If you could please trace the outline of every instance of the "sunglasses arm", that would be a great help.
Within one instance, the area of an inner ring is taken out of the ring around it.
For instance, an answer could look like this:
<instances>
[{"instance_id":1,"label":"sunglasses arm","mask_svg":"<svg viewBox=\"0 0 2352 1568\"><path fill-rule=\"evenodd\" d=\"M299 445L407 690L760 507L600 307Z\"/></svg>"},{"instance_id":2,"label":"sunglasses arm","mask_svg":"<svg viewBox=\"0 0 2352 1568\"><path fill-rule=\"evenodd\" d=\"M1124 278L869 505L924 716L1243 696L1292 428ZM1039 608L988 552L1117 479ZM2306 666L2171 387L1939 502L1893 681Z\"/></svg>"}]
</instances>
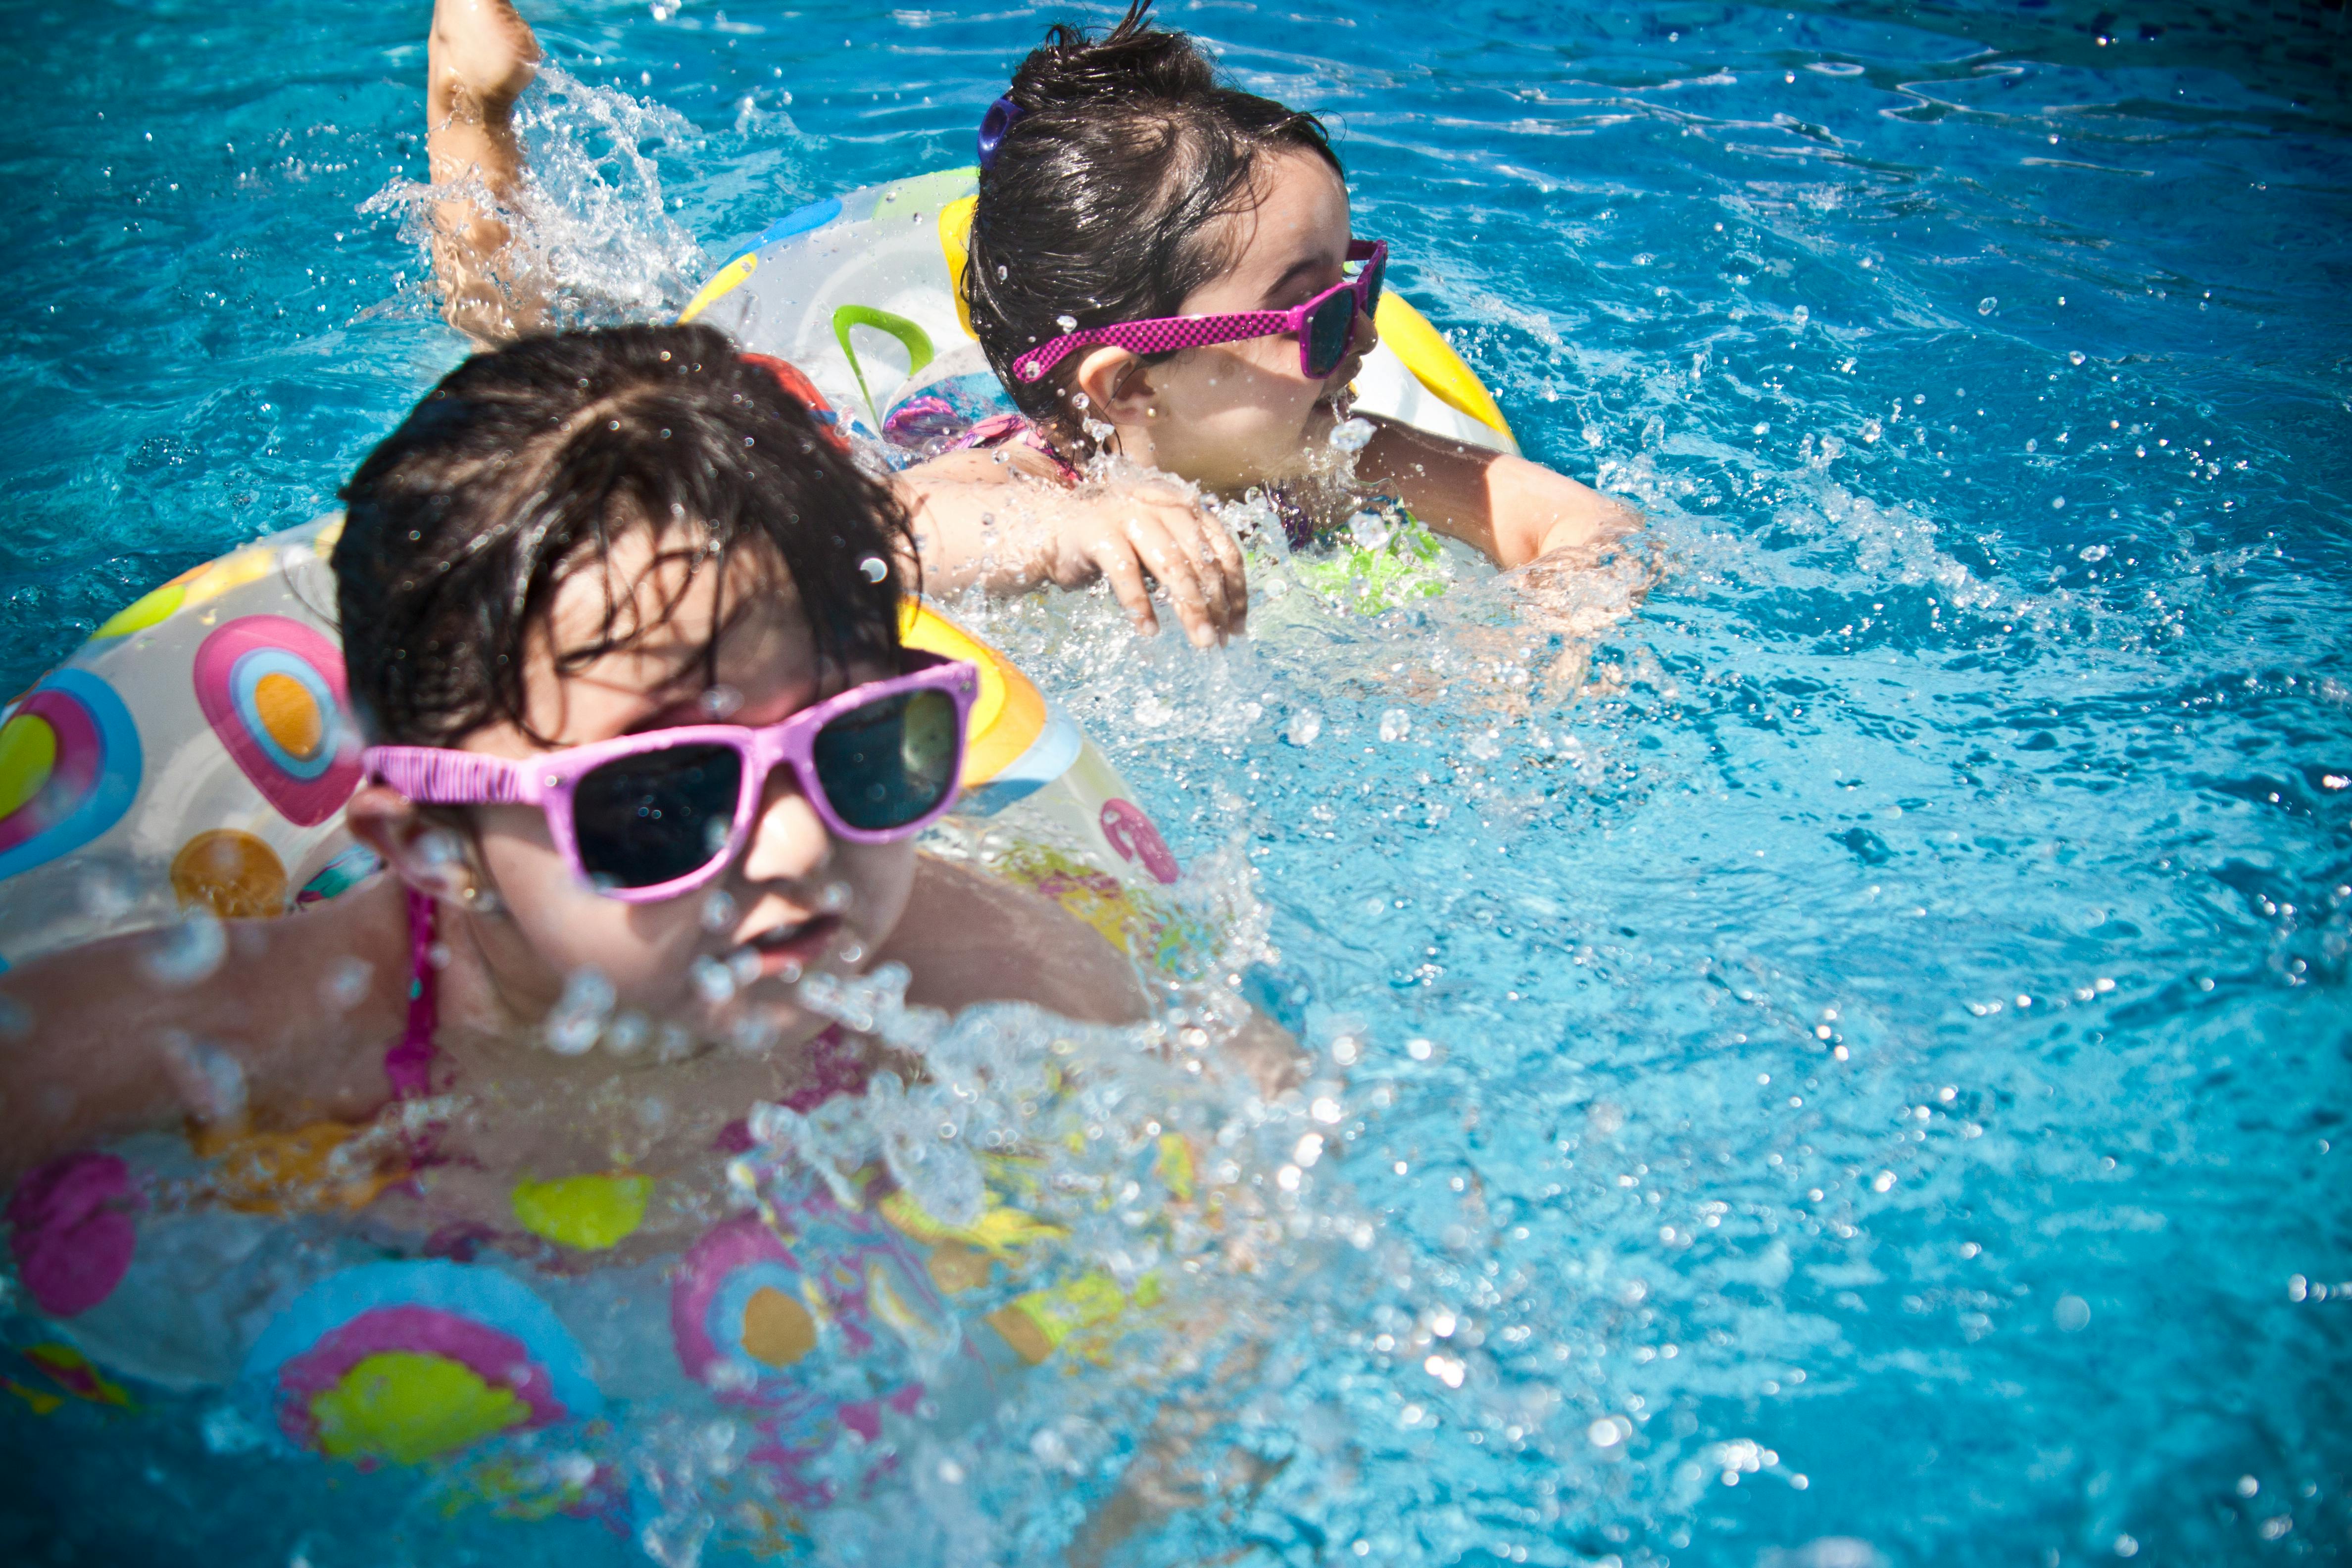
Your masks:
<instances>
[{"instance_id":1,"label":"sunglasses arm","mask_svg":"<svg viewBox=\"0 0 2352 1568\"><path fill-rule=\"evenodd\" d=\"M457 805L505 804L538 805L541 797L530 774L528 764L462 752L425 747L377 747L364 751L362 761L370 776L419 804Z\"/></svg>"},{"instance_id":2,"label":"sunglasses arm","mask_svg":"<svg viewBox=\"0 0 2352 1568\"><path fill-rule=\"evenodd\" d=\"M1304 310L1153 319L1087 329L1060 336L1021 356L1014 363L1014 375L1025 382L1040 381L1061 360L1084 348L1108 345L1139 354L1166 353L1294 331L1303 319Z\"/></svg>"}]
</instances>

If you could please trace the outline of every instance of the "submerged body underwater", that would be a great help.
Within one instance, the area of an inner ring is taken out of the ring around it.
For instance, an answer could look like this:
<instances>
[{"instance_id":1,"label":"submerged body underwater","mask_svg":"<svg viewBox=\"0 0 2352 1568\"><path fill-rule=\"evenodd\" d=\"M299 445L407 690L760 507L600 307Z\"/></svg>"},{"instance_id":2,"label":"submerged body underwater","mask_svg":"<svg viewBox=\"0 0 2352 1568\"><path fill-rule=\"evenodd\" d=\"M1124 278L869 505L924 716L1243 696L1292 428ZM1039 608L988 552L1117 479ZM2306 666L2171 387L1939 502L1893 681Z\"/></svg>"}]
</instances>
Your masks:
<instances>
[{"instance_id":1,"label":"submerged body underwater","mask_svg":"<svg viewBox=\"0 0 2352 1568\"><path fill-rule=\"evenodd\" d=\"M1182 1453L1117 1563L1783 1564L2336 1561L2352 1548L2352 1241L2344 1120L2352 1104L2351 306L2352 169L2339 83L2168 11L2126 21L1941 7L1927 30L1853 9L1684 5L1290 15L1201 0L1166 17L1211 39L1244 84L1324 115L1348 163L1359 231L1388 240L1393 277L1492 388L1527 452L1645 510L1647 597L1444 557L1444 593L1369 613L1286 563L1258 564L1251 638L1215 655L1133 637L1103 595L956 605L1102 746L1167 837L1224 978L1317 1053L1316 1082L1278 1107L1138 1066L1061 1100L1039 1088L1061 1035L1017 1017L950 1033L854 994L834 1003L995 1088L982 1108L1053 1152L1035 1178L1081 1277L1181 1273L1173 1311L1105 1317L979 1412L833 1471L835 1502L783 1521L758 1485L759 1411L621 1376L597 1415L414 1467L289 1454L236 1399L111 1374L11 1289L0 1353L0 1543L22 1562L733 1563L793 1549L835 1563L1047 1563L1083 1541L1139 1454ZM463 349L436 316L407 216L421 174L422 18L350 6L199 11L145 5L13 15L26 101L5 144L23 211L11 261L0 679L17 691L157 582L330 508L339 479ZM662 0L534 14L553 69L525 103L539 233L581 321L668 317L749 236L827 195L967 162L977 114L1054 11L732 11ZM1182 1222L1193 1179L1235 1193L1222 1248ZM372 1242L331 1229L262 1244L364 1264ZM600 1353L669 1355L666 1317ZM1201 1170L1158 1159L1172 1130L1192 1135Z\"/></svg>"}]
</instances>

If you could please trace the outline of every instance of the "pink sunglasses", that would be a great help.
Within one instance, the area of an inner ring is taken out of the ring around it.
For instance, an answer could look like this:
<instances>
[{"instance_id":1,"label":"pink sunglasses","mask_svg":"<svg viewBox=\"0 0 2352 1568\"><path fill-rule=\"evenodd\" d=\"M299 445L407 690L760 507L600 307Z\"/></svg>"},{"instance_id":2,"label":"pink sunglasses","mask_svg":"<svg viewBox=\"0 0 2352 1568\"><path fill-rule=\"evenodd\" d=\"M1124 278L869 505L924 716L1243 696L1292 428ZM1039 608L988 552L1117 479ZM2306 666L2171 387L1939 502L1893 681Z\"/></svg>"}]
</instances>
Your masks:
<instances>
[{"instance_id":1,"label":"pink sunglasses","mask_svg":"<svg viewBox=\"0 0 2352 1568\"><path fill-rule=\"evenodd\" d=\"M1013 375L1023 382L1037 382L1066 356L1084 347L1106 344L1141 353L1161 353L1279 334L1297 335L1303 376L1316 381L1328 376L1344 361L1353 340L1358 316L1373 316L1381 294L1387 257L1385 242L1357 240L1349 245L1346 260L1362 264L1358 275L1289 310L1153 319L1091 328L1066 333L1022 354L1013 364Z\"/></svg>"},{"instance_id":2,"label":"pink sunglasses","mask_svg":"<svg viewBox=\"0 0 2352 1568\"><path fill-rule=\"evenodd\" d=\"M444 747L370 747L362 756L369 774L421 805L520 804L540 806L573 873L606 896L627 902L654 902L689 893L716 879L746 847L771 771L785 764L831 834L854 843L888 843L909 837L945 814L953 803L977 682L974 666L908 649L912 673L859 685L770 726L698 725L663 729L512 761Z\"/></svg>"}]
</instances>

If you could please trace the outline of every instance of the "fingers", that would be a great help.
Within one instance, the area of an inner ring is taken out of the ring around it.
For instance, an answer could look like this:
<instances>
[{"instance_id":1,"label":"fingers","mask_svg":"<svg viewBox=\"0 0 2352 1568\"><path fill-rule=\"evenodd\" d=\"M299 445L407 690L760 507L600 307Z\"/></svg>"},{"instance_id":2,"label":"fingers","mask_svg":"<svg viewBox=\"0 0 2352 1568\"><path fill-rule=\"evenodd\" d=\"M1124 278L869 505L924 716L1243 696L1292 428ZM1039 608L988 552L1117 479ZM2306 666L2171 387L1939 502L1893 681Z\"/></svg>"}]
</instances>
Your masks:
<instances>
[{"instance_id":1,"label":"fingers","mask_svg":"<svg viewBox=\"0 0 2352 1568\"><path fill-rule=\"evenodd\" d=\"M1165 592L1190 641L1202 647L1215 646L1245 629L1248 594L1245 565L1239 547L1221 521L1181 492L1153 487L1092 501L1060 530L1059 565L1050 574L1062 586L1072 586L1098 574L1108 582L1140 635L1155 634L1160 623L1149 596L1151 579Z\"/></svg>"},{"instance_id":2,"label":"fingers","mask_svg":"<svg viewBox=\"0 0 2352 1568\"><path fill-rule=\"evenodd\" d=\"M1167 595L1192 643L1205 648L1221 641L1218 620L1212 618L1201 575L1189 552L1178 542L1161 518L1147 514L1130 517L1125 526L1126 536Z\"/></svg>"},{"instance_id":3,"label":"fingers","mask_svg":"<svg viewBox=\"0 0 2352 1568\"><path fill-rule=\"evenodd\" d=\"M1085 552L1109 584L1139 636L1155 636L1160 628L1136 550L1128 541L1106 536L1090 544Z\"/></svg>"},{"instance_id":4,"label":"fingers","mask_svg":"<svg viewBox=\"0 0 2352 1568\"><path fill-rule=\"evenodd\" d=\"M1202 533L1207 542L1216 574L1222 578L1227 614L1222 625L1227 636L1245 635L1248 608L1248 588L1245 565L1239 546L1221 519L1205 519Z\"/></svg>"},{"instance_id":5,"label":"fingers","mask_svg":"<svg viewBox=\"0 0 2352 1568\"><path fill-rule=\"evenodd\" d=\"M1238 546L1220 518L1201 509L1197 503L1173 492L1144 498L1154 503L1150 519L1190 567L1204 617L1217 643L1244 633L1248 605L1247 571ZM1168 583L1172 600L1177 591L1174 583ZM1192 640L1209 646L1196 632ZM1192 621L1186 620L1188 630L1194 630Z\"/></svg>"}]
</instances>

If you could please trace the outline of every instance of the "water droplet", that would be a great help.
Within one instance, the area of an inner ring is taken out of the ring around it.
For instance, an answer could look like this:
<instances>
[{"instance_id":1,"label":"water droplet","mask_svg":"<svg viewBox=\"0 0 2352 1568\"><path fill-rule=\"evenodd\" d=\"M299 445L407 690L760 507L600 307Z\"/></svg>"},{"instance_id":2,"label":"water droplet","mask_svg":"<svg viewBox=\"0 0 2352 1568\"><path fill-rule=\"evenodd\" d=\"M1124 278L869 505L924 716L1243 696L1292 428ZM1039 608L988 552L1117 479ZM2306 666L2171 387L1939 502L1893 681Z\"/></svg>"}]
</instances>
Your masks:
<instances>
[{"instance_id":1,"label":"water droplet","mask_svg":"<svg viewBox=\"0 0 2352 1568\"><path fill-rule=\"evenodd\" d=\"M2079 1296L2069 1294L2061 1297L2053 1308L2053 1318L2058 1328L2066 1332L2076 1332L2085 1328L2091 1320L2092 1312L2086 1301Z\"/></svg>"},{"instance_id":2,"label":"water droplet","mask_svg":"<svg viewBox=\"0 0 2352 1568\"><path fill-rule=\"evenodd\" d=\"M1323 722L1320 714L1312 710L1301 710L1292 715L1285 732L1285 739L1292 745L1303 748L1311 746L1322 731Z\"/></svg>"},{"instance_id":3,"label":"water droplet","mask_svg":"<svg viewBox=\"0 0 2352 1568\"><path fill-rule=\"evenodd\" d=\"M586 966L572 973L554 1008L549 1013L543 1026L547 1045L559 1055L576 1058L593 1047L614 1005L615 993L611 982L595 967Z\"/></svg>"},{"instance_id":4,"label":"water droplet","mask_svg":"<svg viewBox=\"0 0 2352 1568\"><path fill-rule=\"evenodd\" d=\"M349 1011L363 999L374 973L373 964L355 956L345 956L331 965L320 985L321 994L328 1005L338 1013Z\"/></svg>"},{"instance_id":5,"label":"water droplet","mask_svg":"<svg viewBox=\"0 0 2352 1568\"><path fill-rule=\"evenodd\" d=\"M691 978L697 991L705 1002L713 1005L722 1005L732 997L737 987L732 970L727 963L714 957L706 955L696 960L690 971Z\"/></svg>"},{"instance_id":6,"label":"water droplet","mask_svg":"<svg viewBox=\"0 0 2352 1568\"><path fill-rule=\"evenodd\" d=\"M1593 1421L1588 1428L1589 1440L1596 1447L1605 1448L1615 1447L1622 1441L1623 1436L1615 1421L1612 1418L1605 1417Z\"/></svg>"},{"instance_id":7,"label":"water droplet","mask_svg":"<svg viewBox=\"0 0 2352 1568\"><path fill-rule=\"evenodd\" d=\"M2078 367L2086 363L2086 355L2080 351L2071 351L2067 355L2070 364Z\"/></svg>"},{"instance_id":8,"label":"water droplet","mask_svg":"<svg viewBox=\"0 0 2352 1568\"><path fill-rule=\"evenodd\" d=\"M650 1022L642 1014L625 1011L613 1020L603 1032L602 1040L606 1049L614 1056L625 1058L634 1056L646 1043L652 1032Z\"/></svg>"},{"instance_id":9,"label":"water droplet","mask_svg":"<svg viewBox=\"0 0 2352 1568\"><path fill-rule=\"evenodd\" d=\"M859 563L860 575L870 584L879 584L885 581L888 574L888 565L879 556L867 556Z\"/></svg>"},{"instance_id":10,"label":"water droplet","mask_svg":"<svg viewBox=\"0 0 2352 1568\"><path fill-rule=\"evenodd\" d=\"M226 936L223 922L210 909L200 905L190 909L180 921L158 933L143 957L143 965L148 974L160 984L172 987L195 984L212 975L226 957Z\"/></svg>"},{"instance_id":11,"label":"water droplet","mask_svg":"<svg viewBox=\"0 0 2352 1568\"><path fill-rule=\"evenodd\" d=\"M1077 327L1077 321L1073 315L1065 314L1055 317L1056 324L1064 333L1074 332Z\"/></svg>"},{"instance_id":12,"label":"water droplet","mask_svg":"<svg viewBox=\"0 0 2352 1568\"><path fill-rule=\"evenodd\" d=\"M1352 416L1335 425L1328 437L1330 446L1339 450L1351 454L1361 451L1376 435L1376 428L1369 420Z\"/></svg>"},{"instance_id":13,"label":"water droplet","mask_svg":"<svg viewBox=\"0 0 2352 1568\"><path fill-rule=\"evenodd\" d=\"M1988 296L1979 300L1977 307L1979 314L1983 316L1990 316L1997 309L1998 301L1995 297Z\"/></svg>"},{"instance_id":14,"label":"water droplet","mask_svg":"<svg viewBox=\"0 0 2352 1568\"><path fill-rule=\"evenodd\" d=\"M1392 743L1402 741L1409 735L1411 728L1411 716L1404 709L1393 708L1382 711L1379 722L1379 737L1384 742Z\"/></svg>"}]
</instances>

